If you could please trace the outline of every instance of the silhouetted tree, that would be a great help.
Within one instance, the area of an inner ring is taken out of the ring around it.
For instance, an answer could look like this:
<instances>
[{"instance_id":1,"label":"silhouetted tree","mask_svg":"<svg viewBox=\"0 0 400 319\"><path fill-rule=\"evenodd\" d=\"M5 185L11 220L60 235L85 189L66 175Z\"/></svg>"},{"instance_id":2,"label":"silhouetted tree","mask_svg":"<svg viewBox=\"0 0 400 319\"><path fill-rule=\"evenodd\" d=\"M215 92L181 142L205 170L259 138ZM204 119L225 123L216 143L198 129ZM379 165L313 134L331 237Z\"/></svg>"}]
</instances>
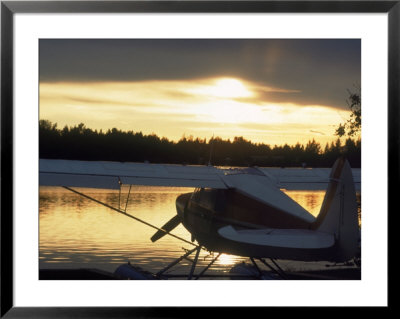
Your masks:
<instances>
[{"instance_id":1,"label":"silhouetted tree","mask_svg":"<svg viewBox=\"0 0 400 319\"><path fill-rule=\"evenodd\" d=\"M351 137L353 136L361 130L361 93L359 88L357 93L354 93L348 90L349 96L347 102L349 107L351 111L350 118L344 123L340 124L336 130L334 134L340 137L347 135Z\"/></svg>"}]
</instances>

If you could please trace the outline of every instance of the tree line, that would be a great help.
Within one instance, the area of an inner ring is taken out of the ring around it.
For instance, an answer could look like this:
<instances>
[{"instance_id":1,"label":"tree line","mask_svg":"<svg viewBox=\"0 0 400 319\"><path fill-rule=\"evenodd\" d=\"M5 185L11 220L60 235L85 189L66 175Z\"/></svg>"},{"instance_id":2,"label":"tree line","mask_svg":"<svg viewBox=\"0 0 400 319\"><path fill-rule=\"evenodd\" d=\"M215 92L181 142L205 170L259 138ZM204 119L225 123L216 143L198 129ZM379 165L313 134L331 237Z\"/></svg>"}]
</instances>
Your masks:
<instances>
[{"instance_id":1,"label":"tree line","mask_svg":"<svg viewBox=\"0 0 400 319\"><path fill-rule=\"evenodd\" d=\"M177 143L164 137L161 138L154 134L145 135L141 132L123 131L116 128L110 129L104 132L88 128L82 123L71 127L58 128L56 123L46 120L39 120L39 158L55 159L116 161L125 162L141 162L200 165L263 166L292 167L304 166L311 167L331 167L336 159L342 155L346 156L352 167L361 167L361 140L348 138L342 142L340 138L323 146L313 139L304 144L272 146L262 143L254 143L241 137L225 140L219 137L212 138L208 140L204 139L184 136Z\"/></svg>"}]
</instances>

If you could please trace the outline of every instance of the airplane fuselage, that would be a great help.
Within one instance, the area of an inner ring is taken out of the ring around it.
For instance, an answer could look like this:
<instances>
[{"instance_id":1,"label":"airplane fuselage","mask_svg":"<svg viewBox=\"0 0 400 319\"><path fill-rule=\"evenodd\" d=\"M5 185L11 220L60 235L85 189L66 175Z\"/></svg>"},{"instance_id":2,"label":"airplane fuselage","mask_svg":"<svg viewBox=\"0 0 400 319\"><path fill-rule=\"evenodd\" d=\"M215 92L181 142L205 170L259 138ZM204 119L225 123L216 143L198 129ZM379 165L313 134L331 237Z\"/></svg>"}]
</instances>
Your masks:
<instances>
[{"instance_id":1,"label":"airplane fuselage","mask_svg":"<svg viewBox=\"0 0 400 319\"><path fill-rule=\"evenodd\" d=\"M260 245L238 243L222 237L217 231L225 226L230 225L238 229L266 229L270 228L279 229L310 229L311 223L305 221L298 217L289 214L276 208L260 202L233 189L205 189L201 188L192 193L181 194L176 201L177 214L181 216L184 227L192 234L192 238L196 239L200 245L211 251L226 253L249 257L264 257L267 255L272 258L287 258L303 260L318 260L323 255L330 254L327 250L321 251L317 249L310 252L300 250L296 251L273 247L267 247ZM328 255L325 259L329 259Z\"/></svg>"}]
</instances>

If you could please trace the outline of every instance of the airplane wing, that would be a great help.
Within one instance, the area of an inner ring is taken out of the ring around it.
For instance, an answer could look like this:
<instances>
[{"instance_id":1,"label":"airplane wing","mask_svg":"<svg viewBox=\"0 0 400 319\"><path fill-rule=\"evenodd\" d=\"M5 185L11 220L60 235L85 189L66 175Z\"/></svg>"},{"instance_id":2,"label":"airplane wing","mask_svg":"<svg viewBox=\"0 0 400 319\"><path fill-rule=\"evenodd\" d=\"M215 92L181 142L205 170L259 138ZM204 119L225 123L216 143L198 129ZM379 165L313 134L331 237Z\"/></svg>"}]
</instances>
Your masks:
<instances>
[{"instance_id":1,"label":"airplane wing","mask_svg":"<svg viewBox=\"0 0 400 319\"><path fill-rule=\"evenodd\" d=\"M270 247L301 249L318 249L331 247L335 244L335 239L333 234L305 229L272 229L268 228L264 229L253 229L237 230L231 226L226 226L219 229L218 232L223 238L242 243Z\"/></svg>"},{"instance_id":2,"label":"airplane wing","mask_svg":"<svg viewBox=\"0 0 400 319\"><path fill-rule=\"evenodd\" d=\"M232 187L231 182L234 175L244 175L256 177L261 175L267 177L275 186L289 190L326 190L329 180L330 168L244 168L234 169L218 168L211 166L136 163L120 162L40 159L39 169L40 177L40 185L85 187L118 189L121 184L130 184L154 186L196 187L225 188ZM361 169L352 169L356 190L361 191Z\"/></svg>"},{"instance_id":3,"label":"airplane wing","mask_svg":"<svg viewBox=\"0 0 400 319\"><path fill-rule=\"evenodd\" d=\"M250 254L254 256L261 257L265 256L269 258L280 259L286 259L306 261L321 260L331 260L334 258L335 240L334 235L322 232L305 229L255 229L237 230L230 226L226 226L217 230L220 236L236 244L231 246L236 248L235 254Z\"/></svg>"},{"instance_id":4,"label":"airplane wing","mask_svg":"<svg viewBox=\"0 0 400 319\"><path fill-rule=\"evenodd\" d=\"M39 177L40 185L55 186L87 187L94 188L118 189L121 185L127 184L157 186L194 187L227 188L226 184L221 180L218 168L210 166L192 166L165 164L131 163L123 162L82 161L68 160L56 160L40 159Z\"/></svg>"}]
</instances>

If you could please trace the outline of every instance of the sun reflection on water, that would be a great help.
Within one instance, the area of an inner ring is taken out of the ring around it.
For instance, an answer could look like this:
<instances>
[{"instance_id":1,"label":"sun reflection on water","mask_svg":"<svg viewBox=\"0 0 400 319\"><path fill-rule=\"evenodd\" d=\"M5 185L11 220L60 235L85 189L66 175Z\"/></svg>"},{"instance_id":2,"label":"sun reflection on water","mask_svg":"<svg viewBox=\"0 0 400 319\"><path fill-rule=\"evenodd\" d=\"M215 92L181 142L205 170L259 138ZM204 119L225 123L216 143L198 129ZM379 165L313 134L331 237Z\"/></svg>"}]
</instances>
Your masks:
<instances>
[{"instance_id":1,"label":"sun reflection on water","mask_svg":"<svg viewBox=\"0 0 400 319\"><path fill-rule=\"evenodd\" d=\"M227 254L221 254L219 257L218 261L220 265L228 266L229 265L234 265L238 260L238 256L231 255Z\"/></svg>"}]
</instances>

